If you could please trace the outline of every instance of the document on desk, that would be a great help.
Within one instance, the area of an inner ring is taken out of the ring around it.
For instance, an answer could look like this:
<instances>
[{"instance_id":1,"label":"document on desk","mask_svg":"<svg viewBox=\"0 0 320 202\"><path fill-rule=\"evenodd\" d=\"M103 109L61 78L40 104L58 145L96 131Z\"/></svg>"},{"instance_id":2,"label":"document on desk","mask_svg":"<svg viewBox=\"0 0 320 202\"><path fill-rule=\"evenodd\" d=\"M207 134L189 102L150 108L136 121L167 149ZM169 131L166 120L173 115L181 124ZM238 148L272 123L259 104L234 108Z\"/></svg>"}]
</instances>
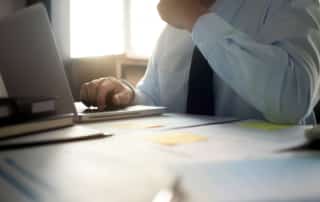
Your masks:
<instances>
[{"instance_id":1,"label":"document on desk","mask_svg":"<svg viewBox=\"0 0 320 202\"><path fill-rule=\"evenodd\" d=\"M319 153L309 154L293 154L278 155L274 155L264 159L236 161L192 164L182 165L175 168L176 172L181 174L184 191L189 194L189 201L199 201L203 202L222 201L320 201L320 195L319 189L320 185L320 157Z\"/></svg>"},{"instance_id":2,"label":"document on desk","mask_svg":"<svg viewBox=\"0 0 320 202\"><path fill-rule=\"evenodd\" d=\"M161 148L161 150L166 150L167 152L178 153L187 157L192 161L205 161L226 160L243 159L254 158L258 156L279 152L284 149L295 147L303 144L306 140L304 136L304 126L298 126L277 130L260 130L244 127L238 123L230 123L232 124L212 125L194 128L181 129L168 132L163 132L144 134L137 137L141 140L154 144L156 148Z\"/></svg>"},{"instance_id":3,"label":"document on desk","mask_svg":"<svg viewBox=\"0 0 320 202\"><path fill-rule=\"evenodd\" d=\"M99 130L105 132L110 132L114 133L118 135L123 134L131 134L137 131L148 130L158 131L178 129L183 128L196 127L204 125L219 124L228 123L237 121L237 119L231 118L223 118L208 116L197 116L182 114L163 114L165 115L158 116L139 118L132 119L126 120L120 120L108 122L101 122L86 124L88 126Z\"/></svg>"}]
</instances>

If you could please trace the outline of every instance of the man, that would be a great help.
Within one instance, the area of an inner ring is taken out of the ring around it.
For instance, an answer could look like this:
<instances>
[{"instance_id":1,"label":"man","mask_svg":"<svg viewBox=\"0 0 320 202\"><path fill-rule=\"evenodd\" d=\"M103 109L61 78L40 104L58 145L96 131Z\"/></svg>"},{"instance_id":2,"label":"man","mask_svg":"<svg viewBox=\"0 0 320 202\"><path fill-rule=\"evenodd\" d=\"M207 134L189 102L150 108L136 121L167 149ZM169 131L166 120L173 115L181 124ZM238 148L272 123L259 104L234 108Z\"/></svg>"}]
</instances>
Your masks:
<instances>
[{"instance_id":1,"label":"man","mask_svg":"<svg viewBox=\"0 0 320 202\"><path fill-rule=\"evenodd\" d=\"M133 104L164 105L174 112L198 112L202 114L204 108L210 114L218 116L228 116L246 119L262 119L277 123L310 123L315 121L312 111L319 99L320 17L318 0L179 0L161 0L158 6L159 14L169 25L161 35L144 77L135 89L125 82L112 78L103 78L84 84L81 90L81 99L89 105L97 105L102 110L108 105L125 106ZM207 96L211 90L214 97Z\"/></svg>"}]
</instances>

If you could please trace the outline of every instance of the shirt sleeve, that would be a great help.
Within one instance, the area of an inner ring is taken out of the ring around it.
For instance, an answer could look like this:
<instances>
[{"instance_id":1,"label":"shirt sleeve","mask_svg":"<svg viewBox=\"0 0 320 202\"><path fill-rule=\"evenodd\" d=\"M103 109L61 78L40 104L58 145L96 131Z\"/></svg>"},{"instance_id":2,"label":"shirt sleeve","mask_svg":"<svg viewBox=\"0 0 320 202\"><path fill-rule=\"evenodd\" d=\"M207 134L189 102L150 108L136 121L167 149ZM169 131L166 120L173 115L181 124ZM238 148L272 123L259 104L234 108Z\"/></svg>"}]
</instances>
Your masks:
<instances>
[{"instance_id":1,"label":"shirt sleeve","mask_svg":"<svg viewBox=\"0 0 320 202\"><path fill-rule=\"evenodd\" d=\"M192 34L193 41L199 48L219 77L227 83L236 93L253 106L264 115L267 120L278 123L297 123L311 113L319 98L319 62L320 44L319 21L320 17L318 4L310 6L301 4L294 4L299 1L291 1L288 6L280 11L275 15L269 16L261 29L259 37L254 39L248 35L238 30L216 14L210 13L200 17L194 26Z\"/></svg>"},{"instance_id":2,"label":"shirt sleeve","mask_svg":"<svg viewBox=\"0 0 320 202\"><path fill-rule=\"evenodd\" d=\"M157 53L156 53L150 58L147 69L143 77L139 82L136 89L135 94L135 98L133 104L154 105L152 106L159 105L160 105L160 98L159 87L158 74L156 62L155 58L157 58Z\"/></svg>"}]
</instances>

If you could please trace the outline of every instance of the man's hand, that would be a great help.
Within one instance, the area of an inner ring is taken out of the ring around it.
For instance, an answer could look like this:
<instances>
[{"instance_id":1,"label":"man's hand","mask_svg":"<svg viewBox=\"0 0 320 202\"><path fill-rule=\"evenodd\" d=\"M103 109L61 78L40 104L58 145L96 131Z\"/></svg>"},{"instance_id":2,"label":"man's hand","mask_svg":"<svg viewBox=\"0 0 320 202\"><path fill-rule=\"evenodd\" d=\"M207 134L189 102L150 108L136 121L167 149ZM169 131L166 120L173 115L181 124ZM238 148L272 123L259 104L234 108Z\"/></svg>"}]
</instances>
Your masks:
<instances>
[{"instance_id":1,"label":"man's hand","mask_svg":"<svg viewBox=\"0 0 320 202\"><path fill-rule=\"evenodd\" d=\"M133 103L134 97L134 93L133 89L123 82L115 78L108 77L110 78L102 78L94 80L90 82L84 83L81 87L80 94L80 98L82 102L88 106L98 106L99 110L103 110L109 107L123 107L128 106Z\"/></svg>"},{"instance_id":2,"label":"man's hand","mask_svg":"<svg viewBox=\"0 0 320 202\"><path fill-rule=\"evenodd\" d=\"M210 6L215 3L215 0L160 0L159 4L158 5L158 11L161 18L169 24L177 28L183 29L187 30L191 32L194 25L199 17L207 13Z\"/></svg>"}]
</instances>

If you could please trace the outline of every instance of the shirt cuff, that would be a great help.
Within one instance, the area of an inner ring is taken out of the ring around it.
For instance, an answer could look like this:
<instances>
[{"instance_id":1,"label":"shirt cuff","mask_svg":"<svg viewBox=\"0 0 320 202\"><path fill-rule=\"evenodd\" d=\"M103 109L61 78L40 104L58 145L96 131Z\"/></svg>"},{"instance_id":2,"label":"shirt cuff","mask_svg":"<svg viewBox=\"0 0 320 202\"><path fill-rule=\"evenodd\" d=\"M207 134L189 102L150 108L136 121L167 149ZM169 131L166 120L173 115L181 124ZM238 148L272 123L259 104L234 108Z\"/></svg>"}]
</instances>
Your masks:
<instances>
[{"instance_id":1,"label":"shirt cuff","mask_svg":"<svg viewBox=\"0 0 320 202\"><path fill-rule=\"evenodd\" d=\"M132 103L132 105L153 105L155 104L151 102L141 90L137 89L135 89L135 95L134 99Z\"/></svg>"},{"instance_id":2,"label":"shirt cuff","mask_svg":"<svg viewBox=\"0 0 320 202\"><path fill-rule=\"evenodd\" d=\"M132 98L129 103L133 103L136 96L135 89L133 85L131 83L124 79L121 79L122 83L123 83L128 87L130 88L133 93Z\"/></svg>"},{"instance_id":3,"label":"shirt cuff","mask_svg":"<svg viewBox=\"0 0 320 202\"><path fill-rule=\"evenodd\" d=\"M192 32L192 38L195 44L199 47L205 47L211 44L215 44L218 43L224 39L229 35L232 35L235 31L236 33L236 29L233 27L217 14L212 12L199 17L194 26Z\"/></svg>"}]
</instances>

